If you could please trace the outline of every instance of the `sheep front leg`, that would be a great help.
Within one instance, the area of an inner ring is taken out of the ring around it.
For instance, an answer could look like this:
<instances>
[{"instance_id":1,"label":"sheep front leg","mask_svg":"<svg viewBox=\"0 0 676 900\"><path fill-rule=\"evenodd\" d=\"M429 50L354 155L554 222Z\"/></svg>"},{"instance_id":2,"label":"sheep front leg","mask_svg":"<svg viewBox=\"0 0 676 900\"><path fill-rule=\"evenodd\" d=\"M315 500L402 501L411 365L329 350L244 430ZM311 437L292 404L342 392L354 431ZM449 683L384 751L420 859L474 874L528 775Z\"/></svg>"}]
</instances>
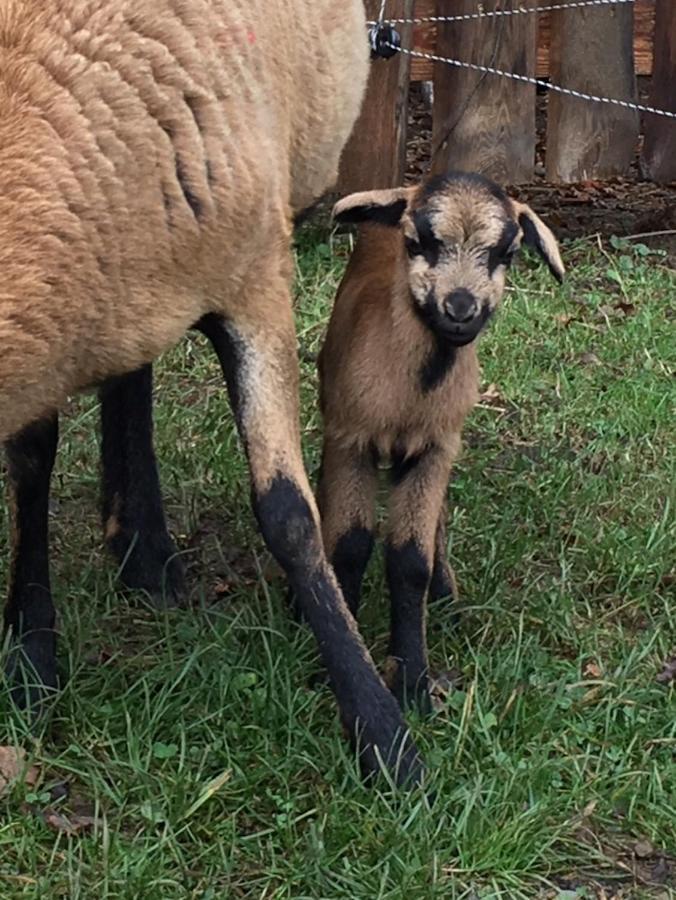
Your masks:
<instances>
[{"instance_id":1,"label":"sheep front leg","mask_svg":"<svg viewBox=\"0 0 676 900\"><path fill-rule=\"evenodd\" d=\"M7 670L13 698L17 705L38 712L41 702L49 692L57 688L55 613L50 586L48 536L48 513L50 482L58 440L58 418L54 416L34 423L6 442L13 538L9 593L4 615L5 628L10 632L10 651Z\"/></svg>"},{"instance_id":2,"label":"sheep front leg","mask_svg":"<svg viewBox=\"0 0 676 900\"><path fill-rule=\"evenodd\" d=\"M137 371L106 381L100 390L102 442L102 514L105 539L108 548L121 567L120 577L126 587L146 591L159 608L180 605L184 591L184 570L167 528L153 443L152 390L152 367L148 365Z\"/></svg>"},{"instance_id":3,"label":"sheep front leg","mask_svg":"<svg viewBox=\"0 0 676 900\"><path fill-rule=\"evenodd\" d=\"M432 575L438 523L448 482L452 456L440 448L429 448L419 457L393 469L394 484L390 501L388 533L385 552L386 572L391 601L391 627L388 666L388 683L403 707L414 704L425 714L431 707L428 686L428 667L426 637L426 596Z\"/></svg>"},{"instance_id":4,"label":"sheep front leg","mask_svg":"<svg viewBox=\"0 0 676 900\"><path fill-rule=\"evenodd\" d=\"M382 761L400 784L420 781L423 767L395 700L378 674L343 599L334 574L325 556L315 503L302 462L298 407L298 368L290 298L286 285L280 285L273 306L265 307L265 297L254 298L242 311L236 322L212 314L204 318L198 327L210 338L221 363L250 466L253 508L265 541L285 573L302 614L314 632L347 732L358 748L360 763L365 775L378 772Z\"/></svg>"},{"instance_id":5,"label":"sheep front leg","mask_svg":"<svg viewBox=\"0 0 676 900\"><path fill-rule=\"evenodd\" d=\"M342 590L347 605L356 620L358 614L363 577L373 549L374 539L374 519L377 485L377 471L373 455L356 447L346 447L334 440L325 438L317 496L318 507L321 517L324 545Z\"/></svg>"}]
</instances>

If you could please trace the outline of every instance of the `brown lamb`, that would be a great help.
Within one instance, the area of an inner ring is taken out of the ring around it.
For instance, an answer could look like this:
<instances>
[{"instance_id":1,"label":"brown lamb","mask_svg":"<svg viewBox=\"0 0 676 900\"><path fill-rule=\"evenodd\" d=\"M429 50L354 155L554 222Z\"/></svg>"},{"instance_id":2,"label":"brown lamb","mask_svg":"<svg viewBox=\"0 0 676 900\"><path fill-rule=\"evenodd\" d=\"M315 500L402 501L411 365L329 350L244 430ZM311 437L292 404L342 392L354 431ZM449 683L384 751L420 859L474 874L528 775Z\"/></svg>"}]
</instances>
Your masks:
<instances>
[{"instance_id":1,"label":"brown lamb","mask_svg":"<svg viewBox=\"0 0 676 900\"><path fill-rule=\"evenodd\" d=\"M361 763L370 773L384 761L403 780L421 775L420 763L396 702L379 677L348 612L323 550L316 507L302 463L298 416L298 371L290 292L292 269L290 242L294 214L313 202L335 179L341 151L358 114L368 73L366 25L362 0L74 0L4 0L0 7L0 440L6 441L14 516L12 576L5 621L14 641L8 669L18 700L35 704L56 684L54 613L49 584L47 529L49 482L57 441L57 414L71 394L95 386L102 391L105 532L112 548L125 546L140 558L138 584L145 587L173 564L151 446L150 363L194 326L209 335L222 365L250 466L254 509L268 545L286 572L317 639L349 734L360 737ZM136 406L135 385L145 394L144 406Z\"/></svg>"},{"instance_id":2,"label":"brown lamb","mask_svg":"<svg viewBox=\"0 0 676 900\"><path fill-rule=\"evenodd\" d=\"M454 575L446 559L446 493L453 462L459 451L464 420L478 399L477 339L502 298L507 268L522 242L534 248L546 261L555 277L561 281L564 270L555 237L530 208L509 198L493 182L473 174L452 173L417 187L354 194L338 202L334 212L338 222L361 224L357 244L339 289L319 362L324 441L318 496L325 546L353 616L357 616L363 575L372 549L378 464L391 466L391 486L386 543L386 569L391 599L391 633L387 670L392 689L402 704L414 699L424 708L429 707L425 600L428 590L434 598L455 594Z\"/></svg>"}]
</instances>

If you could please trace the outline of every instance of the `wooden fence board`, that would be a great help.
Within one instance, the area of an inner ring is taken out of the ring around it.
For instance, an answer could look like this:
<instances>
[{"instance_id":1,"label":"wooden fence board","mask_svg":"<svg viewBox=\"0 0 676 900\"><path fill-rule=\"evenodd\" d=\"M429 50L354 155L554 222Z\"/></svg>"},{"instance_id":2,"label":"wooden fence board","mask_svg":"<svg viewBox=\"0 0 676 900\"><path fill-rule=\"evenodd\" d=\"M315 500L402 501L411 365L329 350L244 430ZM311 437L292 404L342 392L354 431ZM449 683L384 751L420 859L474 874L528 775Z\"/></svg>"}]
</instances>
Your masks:
<instances>
[{"instance_id":1,"label":"wooden fence board","mask_svg":"<svg viewBox=\"0 0 676 900\"><path fill-rule=\"evenodd\" d=\"M530 179L533 169L535 145L535 87L484 75L477 72L437 63L434 72L434 119L432 143L432 172L440 172L455 168L478 171L503 182L513 183ZM437 49L440 56L455 56L525 75L534 76L537 24L534 16L513 16L490 19L438 24ZM464 14L476 10L476 0L437 0L438 15ZM499 0L484 0L484 9L496 8ZM515 5L518 0L499 2L502 8Z\"/></svg>"},{"instance_id":2,"label":"wooden fence board","mask_svg":"<svg viewBox=\"0 0 676 900\"><path fill-rule=\"evenodd\" d=\"M361 190L387 188L403 183L406 165L406 140L411 56L400 54L390 59L377 59L372 62L369 82L360 117L341 159L338 189L343 194ZM414 0L389 0L387 10L390 17L408 18L412 16ZM380 8L380 0L366 0L365 7L369 19L377 19ZM412 26L399 26L403 46L411 46Z\"/></svg>"},{"instance_id":3,"label":"wooden fence board","mask_svg":"<svg viewBox=\"0 0 676 900\"><path fill-rule=\"evenodd\" d=\"M672 0L656 0L655 58L651 98L651 106L676 112L676 3ZM642 160L642 166L645 174L654 180L664 182L676 181L676 120L670 118L647 115L645 125L645 136Z\"/></svg>"},{"instance_id":4,"label":"wooden fence board","mask_svg":"<svg viewBox=\"0 0 676 900\"><path fill-rule=\"evenodd\" d=\"M636 0L635 7L634 46L635 67L637 75L651 75L653 66L653 37L655 25L655 0ZM536 71L538 77L547 77L549 73L549 62L551 39L551 13L546 12L538 15L538 46ZM415 49L434 54L436 50L436 23L422 23L414 27L413 42ZM411 69L411 81L431 81L434 76L434 62L425 59L414 58ZM436 0L417 0L415 8L415 16L424 18L436 15ZM463 55L463 59L470 60Z\"/></svg>"},{"instance_id":5,"label":"wooden fence board","mask_svg":"<svg viewBox=\"0 0 676 900\"><path fill-rule=\"evenodd\" d=\"M636 100L636 88L632 54L633 10L630 6L571 9L553 13L550 73L553 81L579 91L631 100ZM635 111L616 106L598 104L551 92L548 99L546 170L548 180L570 182L625 174L634 156L639 132L639 118Z\"/></svg>"}]
</instances>

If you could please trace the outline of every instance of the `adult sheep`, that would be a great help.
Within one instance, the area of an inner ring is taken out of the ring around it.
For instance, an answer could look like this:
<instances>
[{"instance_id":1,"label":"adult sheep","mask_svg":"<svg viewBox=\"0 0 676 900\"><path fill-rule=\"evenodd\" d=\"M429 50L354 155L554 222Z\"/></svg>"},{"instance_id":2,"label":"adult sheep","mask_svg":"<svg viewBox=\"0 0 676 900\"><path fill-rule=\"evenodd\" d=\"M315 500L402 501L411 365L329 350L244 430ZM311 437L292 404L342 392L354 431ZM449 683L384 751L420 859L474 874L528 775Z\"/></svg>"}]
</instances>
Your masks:
<instances>
[{"instance_id":1,"label":"adult sheep","mask_svg":"<svg viewBox=\"0 0 676 900\"><path fill-rule=\"evenodd\" d=\"M14 542L10 591L4 618L12 639L9 672L15 695L33 704L56 683L54 612L49 585L47 531L49 480L57 445L57 413L69 394L103 385L104 485L109 543L122 553L130 523L144 559L166 563L171 548L157 492L147 409L134 412L135 390L148 382L149 363L195 325L208 335L220 360L250 466L254 510L268 546L285 571L305 617L315 633L348 733L359 742L361 767L372 773L383 759L400 781L420 776L420 763L396 702L379 677L350 616L324 552L314 501L302 463L298 418L298 369L290 296L292 216L328 188L336 176L339 155L359 111L369 63L362 0L334 4L333 0L3 0L0 10L0 440L6 442L14 511Z\"/></svg>"}]
</instances>

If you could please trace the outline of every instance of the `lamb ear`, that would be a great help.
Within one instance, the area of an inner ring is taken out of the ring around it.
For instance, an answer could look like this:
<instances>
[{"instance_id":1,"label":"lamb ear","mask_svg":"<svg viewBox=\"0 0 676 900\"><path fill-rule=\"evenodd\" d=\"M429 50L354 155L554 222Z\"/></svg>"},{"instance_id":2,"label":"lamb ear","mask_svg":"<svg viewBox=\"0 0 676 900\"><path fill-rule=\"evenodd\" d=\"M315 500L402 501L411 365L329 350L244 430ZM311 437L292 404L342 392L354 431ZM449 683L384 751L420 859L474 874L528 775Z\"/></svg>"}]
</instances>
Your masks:
<instances>
[{"instance_id":1,"label":"lamb ear","mask_svg":"<svg viewBox=\"0 0 676 900\"><path fill-rule=\"evenodd\" d=\"M512 200L518 222L523 232L523 243L533 249L547 264L551 273L560 284L563 280L565 269L561 257L557 241L553 233L529 206Z\"/></svg>"},{"instance_id":2,"label":"lamb ear","mask_svg":"<svg viewBox=\"0 0 676 900\"><path fill-rule=\"evenodd\" d=\"M337 202L333 210L333 216L336 222L343 224L351 224L374 223L394 227L398 226L412 194L412 188L396 188L392 189L360 192L349 195Z\"/></svg>"}]
</instances>

